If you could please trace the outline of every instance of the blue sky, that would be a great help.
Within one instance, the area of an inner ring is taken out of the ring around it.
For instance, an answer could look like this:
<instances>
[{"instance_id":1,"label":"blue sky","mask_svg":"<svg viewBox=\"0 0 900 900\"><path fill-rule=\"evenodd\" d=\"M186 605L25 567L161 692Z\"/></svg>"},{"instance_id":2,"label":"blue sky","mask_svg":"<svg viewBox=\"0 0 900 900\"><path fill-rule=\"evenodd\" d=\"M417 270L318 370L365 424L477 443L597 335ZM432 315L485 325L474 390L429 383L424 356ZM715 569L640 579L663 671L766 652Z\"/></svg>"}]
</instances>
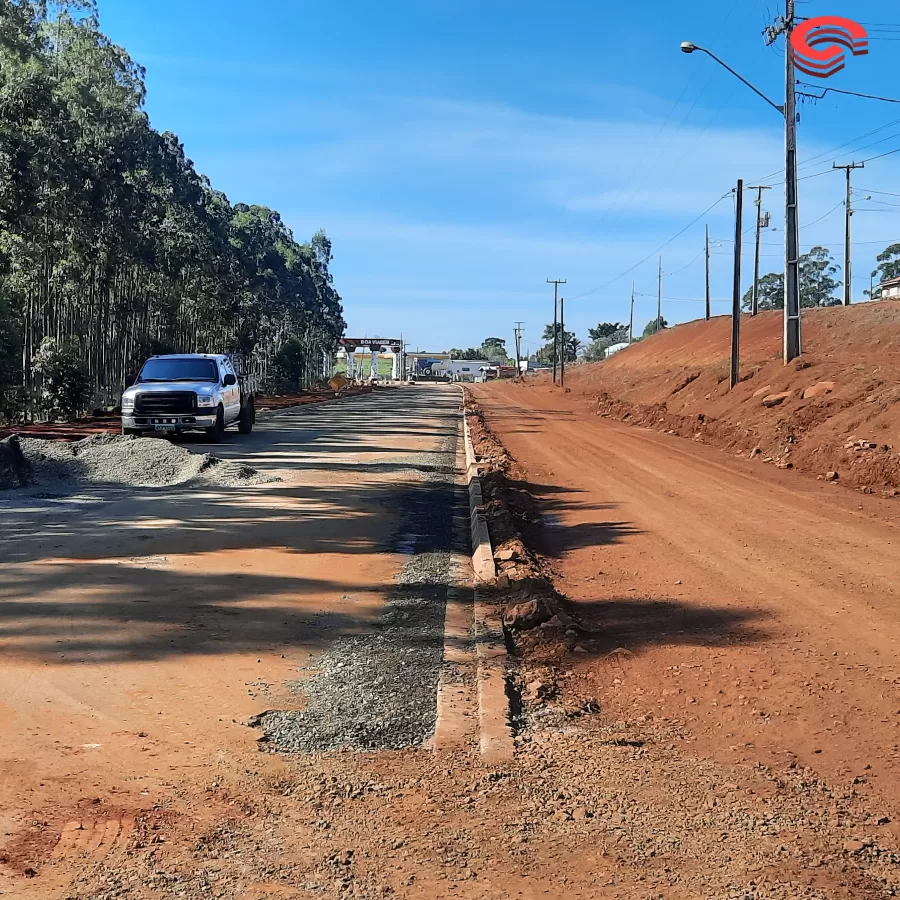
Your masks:
<instances>
[{"instance_id":1,"label":"blue sky","mask_svg":"<svg viewBox=\"0 0 900 900\"><path fill-rule=\"evenodd\" d=\"M154 0L100 0L101 27L147 68L148 109L155 128L177 132L197 167L233 200L276 207L301 240L323 226L334 241L334 273L352 335L403 335L414 346L431 349L476 345L489 334L511 339L514 320L525 321L525 339L533 344L553 312L549 277L566 278L567 322L582 338L596 321L627 320L632 277L637 281L636 327L656 315L656 250L733 187L737 178L778 183L783 162L781 120L774 111L704 55L678 52L682 39L708 46L778 102L783 98L783 47L766 47L760 33L778 5L762 0L697 0L690 4L647 0L638 8L578 0L549 5L531 0L417 0L306 2L295 0ZM800 215L803 245L822 243L843 255L843 174L826 172L832 163L863 159L900 147L900 105L830 95L818 104L801 106L800 159L815 158L802 169ZM733 203L728 197L663 250L664 316L673 323L702 315L704 222L712 232L714 313L730 309ZM813 0L798 3L799 15L851 15L862 23L898 23L895 30L876 25L869 56L849 59L846 69L822 85L900 97L900 12L887 0ZM859 212L854 216L854 295L861 300L876 253L900 235L900 188L900 152L854 173ZM778 186L765 195L776 231L766 233L762 271L781 270L782 197ZM752 278L752 232L745 237L744 285ZM754 209L745 199L745 229L752 228Z\"/></svg>"}]
</instances>

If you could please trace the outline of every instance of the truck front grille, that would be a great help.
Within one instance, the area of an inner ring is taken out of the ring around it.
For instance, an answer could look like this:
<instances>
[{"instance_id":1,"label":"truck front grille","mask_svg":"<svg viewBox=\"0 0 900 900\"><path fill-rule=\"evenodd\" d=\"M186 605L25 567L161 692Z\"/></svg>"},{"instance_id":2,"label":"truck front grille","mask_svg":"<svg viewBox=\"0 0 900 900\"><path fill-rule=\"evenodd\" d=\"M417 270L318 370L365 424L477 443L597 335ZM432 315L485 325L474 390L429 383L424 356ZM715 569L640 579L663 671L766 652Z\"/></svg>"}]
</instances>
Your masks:
<instances>
[{"instance_id":1,"label":"truck front grille","mask_svg":"<svg viewBox=\"0 0 900 900\"><path fill-rule=\"evenodd\" d=\"M173 391L171 392L158 392L138 393L135 400L135 413L146 416L187 415L191 415L197 412L196 393L187 391Z\"/></svg>"}]
</instances>

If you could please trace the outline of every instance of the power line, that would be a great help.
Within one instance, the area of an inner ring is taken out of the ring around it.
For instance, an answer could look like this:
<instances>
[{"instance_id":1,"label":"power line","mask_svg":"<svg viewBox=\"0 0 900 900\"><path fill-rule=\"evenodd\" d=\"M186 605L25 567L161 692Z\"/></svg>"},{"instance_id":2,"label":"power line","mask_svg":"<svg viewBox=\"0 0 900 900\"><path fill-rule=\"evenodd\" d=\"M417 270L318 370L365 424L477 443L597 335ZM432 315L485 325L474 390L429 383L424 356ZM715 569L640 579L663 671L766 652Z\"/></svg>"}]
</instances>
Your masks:
<instances>
[{"instance_id":1,"label":"power line","mask_svg":"<svg viewBox=\"0 0 900 900\"><path fill-rule=\"evenodd\" d=\"M700 71L700 66L697 64L677 99L670 109L663 123L638 159L625 182L626 187L616 192L609 207L602 215L596 227L604 224L611 214L614 202L621 200L623 205L640 193L646 185L654 166L647 164L652 156L654 163L670 147L674 138L678 135L714 78L714 72L710 75L691 105L663 147L658 150L656 146L685 95ZM717 37L721 34L740 4L740 0L735 1L716 33ZM641 170L644 174L638 185L634 187L635 177Z\"/></svg>"},{"instance_id":2,"label":"power line","mask_svg":"<svg viewBox=\"0 0 900 900\"><path fill-rule=\"evenodd\" d=\"M823 87L804 82L798 82L798 84L804 87L815 88L821 88L823 92L820 96L806 94L805 96L811 96L817 99L822 99L829 93L835 93L869 99L892 103L900 103L900 99L890 98L831 87Z\"/></svg>"},{"instance_id":3,"label":"power line","mask_svg":"<svg viewBox=\"0 0 900 900\"><path fill-rule=\"evenodd\" d=\"M659 254L661 250L668 246L697 223L728 196L732 192L730 191L721 196L705 210L660 246L645 257L612 279L573 298L570 298L570 302L595 293L606 288L641 266L654 256Z\"/></svg>"},{"instance_id":4,"label":"power line","mask_svg":"<svg viewBox=\"0 0 900 900\"><path fill-rule=\"evenodd\" d=\"M860 141L880 132L896 125L900 124L900 119L895 119L864 134L857 136L842 144L803 160L798 165L799 169L805 167L817 160L828 157L832 157L840 150L850 147ZM754 180L759 183L763 182L770 178L783 173L784 169L780 169ZM863 148L855 148L852 152L858 152L858 150Z\"/></svg>"},{"instance_id":5,"label":"power line","mask_svg":"<svg viewBox=\"0 0 900 900\"><path fill-rule=\"evenodd\" d=\"M866 194L879 194L883 195L896 197L900 197L900 194L896 193L889 192L870 189L859 188L855 190L857 190L861 193Z\"/></svg>"},{"instance_id":6,"label":"power line","mask_svg":"<svg viewBox=\"0 0 900 900\"><path fill-rule=\"evenodd\" d=\"M830 210L825 214L818 219L817 219L800 227L805 229L817 224L834 213L836 210L844 205L843 199Z\"/></svg>"}]
</instances>

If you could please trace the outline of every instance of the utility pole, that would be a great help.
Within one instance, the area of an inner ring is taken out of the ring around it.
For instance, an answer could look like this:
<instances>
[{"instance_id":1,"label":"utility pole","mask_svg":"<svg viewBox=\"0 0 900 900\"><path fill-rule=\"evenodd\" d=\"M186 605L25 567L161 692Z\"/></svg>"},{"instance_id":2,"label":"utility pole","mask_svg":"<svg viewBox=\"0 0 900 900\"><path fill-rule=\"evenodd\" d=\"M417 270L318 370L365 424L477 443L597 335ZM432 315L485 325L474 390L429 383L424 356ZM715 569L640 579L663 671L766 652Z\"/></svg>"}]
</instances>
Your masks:
<instances>
[{"instance_id":1,"label":"utility pole","mask_svg":"<svg viewBox=\"0 0 900 900\"><path fill-rule=\"evenodd\" d=\"M785 130L785 258L784 351L784 363L787 364L802 354L799 286L799 237L797 151L796 90L795 68L790 43L791 34L794 28L795 0L786 0L786 14L780 25L780 31L785 35L785 99L784 108Z\"/></svg>"},{"instance_id":2,"label":"utility pole","mask_svg":"<svg viewBox=\"0 0 900 900\"><path fill-rule=\"evenodd\" d=\"M560 357L560 386L564 387L565 381L565 360L567 348L566 347L564 320L564 298L560 297L560 326L562 351Z\"/></svg>"},{"instance_id":3,"label":"utility pole","mask_svg":"<svg viewBox=\"0 0 900 900\"><path fill-rule=\"evenodd\" d=\"M759 285L760 249L761 229L769 227L770 219L768 212L763 218L762 209L762 192L771 186L753 186L748 189L758 191L757 199L755 202L757 209L756 234L754 264L754 274L751 304L751 316L758 315Z\"/></svg>"},{"instance_id":4,"label":"utility pole","mask_svg":"<svg viewBox=\"0 0 900 900\"><path fill-rule=\"evenodd\" d=\"M520 359L520 344L523 322L519 321L515 323L515 329L514 333L515 337L515 347L516 369L516 378L521 374Z\"/></svg>"},{"instance_id":5,"label":"utility pole","mask_svg":"<svg viewBox=\"0 0 900 900\"><path fill-rule=\"evenodd\" d=\"M547 284L554 284L554 306L553 329L553 383L556 384L557 380L558 348L558 335L557 320L558 298L558 288L560 284L567 284L566 280L554 279L547 279Z\"/></svg>"},{"instance_id":6,"label":"utility pole","mask_svg":"<svg viewBox=\"0 0 900 900\"><path fill-rule=\"evenodd\" d=\"M743 192L743 181L739 179L737 183L736 196L735 247L732 320L731 372L730 383L732 389L737 385L739 377L740 351L741 256Z\"/></svg>"},{"instance_id":7,"label":"utility pole","mask_svg":"<svg viewBox=\"0 0 900 900\"><path fill-rule=\"evenodd\" d=\"M635 290L635 281L633 281L632 286L630 310L629 331L629 345L633 344L633 332L634 312Z\"/></svg>"},{"instance_id":8,"label":"utility pole","mask_svg":"<svg viewBox=\"0 0 900 900\"><path fill-rule=\"evenodd\" d=\"M662 259L660 254L659 258L658 273L658 306L657 317L655 325L654 334L659 332L661 323L662 315L661 311L662 307L661 305L662 301Z\"/></svg>"},{"instance_id":9,"label":"utility pole","mask_svg":"<svg viewBox=\"0 0 900 900\"><path fill-rule=\"evenodd\" d=\"M846 173L845 225L844 279L844 305L848 307L851 303L852 293L851 233L852 202L851 187L851 173L853 169L864 168L865 163L854 163L842 166L833 163L833 169L843 169Z\"/></svg>"},{"instance_id":10,"label":"utility pole","mask_svg":"<svg viewBox=\"0 0 900 900\"><path fill-rule=\"evenodd\" d=\"M709 228L707 223L706 228L705 255L705 317L708 321L711 317L711 304L710 281L710 253Z\"/></svg>"}]
</instances>

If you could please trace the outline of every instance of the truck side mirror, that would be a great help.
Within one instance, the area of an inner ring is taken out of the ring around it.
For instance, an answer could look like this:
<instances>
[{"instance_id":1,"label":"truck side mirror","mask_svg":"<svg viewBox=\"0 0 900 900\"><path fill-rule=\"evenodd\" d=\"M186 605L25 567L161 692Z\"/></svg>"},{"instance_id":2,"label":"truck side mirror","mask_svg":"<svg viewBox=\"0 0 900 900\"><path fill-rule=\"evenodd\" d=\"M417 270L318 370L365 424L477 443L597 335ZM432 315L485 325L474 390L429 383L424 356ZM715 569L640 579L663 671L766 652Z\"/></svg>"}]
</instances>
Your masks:
<instances>
[{"instance_id":1,"label":"truck side mirror","mask_svg":"<svg viewBox=\"0 0 900 900\"><path fill-rule=\"evenodd\" d=\"M126 389L136 383L137 375L133 373L129 373L125 375L124 382L124 386Z\"/></svg>"},{"instance_id":2,"label":"truck side mirror","mask_svg":"<svg viewBox=\"0 0 900 900\"><path fill-rule=\"evenodd\" d=\"M227 373L224 377L223 382L224 386L234 386L237 382L236 376L232 373Z\"/></svg>"}]
</instances>

